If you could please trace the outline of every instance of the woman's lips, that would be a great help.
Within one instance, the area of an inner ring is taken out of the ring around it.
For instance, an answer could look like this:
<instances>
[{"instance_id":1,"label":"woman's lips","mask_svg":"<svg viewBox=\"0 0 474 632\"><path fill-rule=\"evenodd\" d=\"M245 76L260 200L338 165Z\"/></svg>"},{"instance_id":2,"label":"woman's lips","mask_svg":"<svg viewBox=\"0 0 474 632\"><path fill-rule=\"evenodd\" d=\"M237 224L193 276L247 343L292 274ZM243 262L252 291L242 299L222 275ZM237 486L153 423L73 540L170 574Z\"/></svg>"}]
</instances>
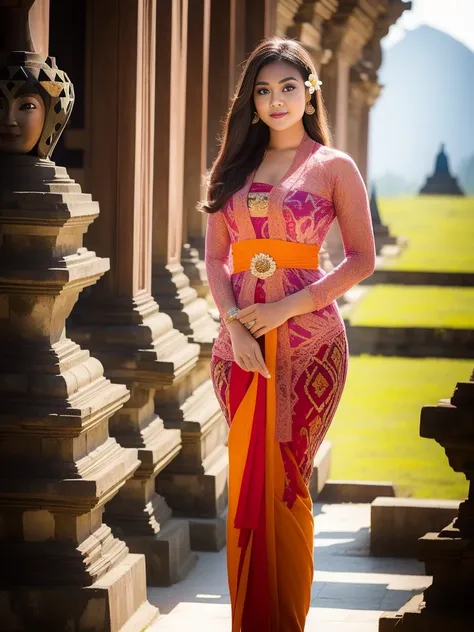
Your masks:
<instances>
[{"instance_id":1,"label":"woman's lips","mask_svg":"<svg viewBox=\"0 0 474 632\"><path fill-rule=\"evenodd\" d=\"M270 115L273 118L281 118L283 117L288 113L284 112L282 113L274 113Z\"/></svg>"}]
</instances>

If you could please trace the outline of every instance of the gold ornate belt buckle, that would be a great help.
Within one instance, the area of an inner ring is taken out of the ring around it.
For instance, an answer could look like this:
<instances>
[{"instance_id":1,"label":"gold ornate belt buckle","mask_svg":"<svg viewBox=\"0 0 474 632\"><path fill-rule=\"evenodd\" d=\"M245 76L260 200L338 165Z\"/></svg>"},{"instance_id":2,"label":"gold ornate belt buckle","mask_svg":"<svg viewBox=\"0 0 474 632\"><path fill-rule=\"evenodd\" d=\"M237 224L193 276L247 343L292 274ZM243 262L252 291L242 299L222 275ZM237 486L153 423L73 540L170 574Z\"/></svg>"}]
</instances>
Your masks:
<instances>
[{"instance_id":1,"label":"gold ornate belt buckle","mask_svg":"<svg viewBox=\"0 0 474 632\"><path fill-rule=\"evenodd\" d=\"M250 264L250 270L253 275L261 279L265 279L273 275L277 268L275 260L268 254L264 253L256 253L252 258Z\"/></svg>"}]
</instances>

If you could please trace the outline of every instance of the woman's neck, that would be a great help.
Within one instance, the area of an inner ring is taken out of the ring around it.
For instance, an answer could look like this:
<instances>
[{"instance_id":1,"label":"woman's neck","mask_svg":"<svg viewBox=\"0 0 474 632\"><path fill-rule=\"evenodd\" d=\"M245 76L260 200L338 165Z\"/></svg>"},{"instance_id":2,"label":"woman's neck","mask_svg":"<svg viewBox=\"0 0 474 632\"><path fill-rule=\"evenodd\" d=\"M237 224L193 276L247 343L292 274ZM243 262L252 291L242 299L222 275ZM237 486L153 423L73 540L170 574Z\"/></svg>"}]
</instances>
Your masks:
<instances>
[{"instance_id":1,"label":"woman's neck","mask_svg":"<svg viewBox=\"0 0 474 632\"><path fill-rule=\"evenodd\" d=\"M271 150L293 150L298 148L302 141L305 135L305 130L302 122L301 122L285 130L281 131L270 130L270 137L268 147Z\"/></svg>"}]
</instances>

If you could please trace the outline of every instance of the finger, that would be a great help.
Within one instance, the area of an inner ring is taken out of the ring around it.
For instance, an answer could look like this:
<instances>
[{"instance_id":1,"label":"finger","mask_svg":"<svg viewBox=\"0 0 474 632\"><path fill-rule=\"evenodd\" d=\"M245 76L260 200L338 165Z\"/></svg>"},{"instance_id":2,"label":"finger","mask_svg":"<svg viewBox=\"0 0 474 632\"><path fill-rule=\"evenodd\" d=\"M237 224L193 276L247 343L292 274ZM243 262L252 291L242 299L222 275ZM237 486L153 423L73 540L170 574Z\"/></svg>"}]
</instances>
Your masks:
<instances>
[{"instance_id":1,"label":"finger","mask_svg":"<svg viewBox=\"0 0 474 632\"><path fill-rule=\"evenodd\" d=\"M267 327L261 327L253 334L254 338L258 338L265 334L268 330Z\"/></svg>"},{"instance_id":2,"label":"finger","mask_svg":"<svg viewBox=\"0 0 474 632\"><path fill-rule=\"evenodd\" d=\"M265 326L257 321L256 321L249 330L252 335L254 335L254 333L263 327Z\"/></svg>"},{"instance_id":3,"label":"finger","mask_svg":"<svg viewBox=\"0 0 474 632\"><path fill-rule=\"evenodd\" d=\"M241 323L245 325L245 324L255 320L255 315L251 314L239 318L238 316L237 318Z\"/></svg>"},{"instance_id":4,"label":"finger","mask_svg":"<svg viewBox=\"0 0 474 632\"><path fill-rule=\"evenodd\" d=\"M270 374L264 360L259 345L256 349L255 356L255 361L257 364L258 369L257 369L261 375L266 378L270 377Z\"/></svg>"},{"instance_id":5,"label":"finger","mask_svg":"<svg viewBox=\"0 0 474 632\"><path fill-rule=\"evenodd\" d=\"M241 317L244 317L251 313L255 308L256 307L255 305L251 305L241 310L236 314L236 318L240 320Z\"/></svg>"},{"instance_id":6,"label":"finger","mask_svg":"<svg viewBox=\"0 0 474 632\"><path fill-rule=\"evenodd\" d=\"M253 372L257 370L255 367L255 363L253 358L252 355L245 355L244 358L245 370L249 372Z\"/></svg>"},{"instance_id":7,"label":"finger","mask_svg":"<svg viewBox=\"0 0 474 632\"><path fill-rule=\"evenodd\" d=\"M242 356L239 357L239 364L244 371L248 371L250 370L248 366L247 359L246 357L242 355Z\"/></svg>"},{"instance_id":8,"label":"finger","mask_svg":"<svg viewBox=\"0 0 474 632\"><path fill-rule=\"evenodd\" d=\"M251 354L247 356L247 365L249 366L249 370L253 372L260 372L260 367L257 359L255 353L256 352L252 349L250 353Z\"/></svg>"}]
</instances>

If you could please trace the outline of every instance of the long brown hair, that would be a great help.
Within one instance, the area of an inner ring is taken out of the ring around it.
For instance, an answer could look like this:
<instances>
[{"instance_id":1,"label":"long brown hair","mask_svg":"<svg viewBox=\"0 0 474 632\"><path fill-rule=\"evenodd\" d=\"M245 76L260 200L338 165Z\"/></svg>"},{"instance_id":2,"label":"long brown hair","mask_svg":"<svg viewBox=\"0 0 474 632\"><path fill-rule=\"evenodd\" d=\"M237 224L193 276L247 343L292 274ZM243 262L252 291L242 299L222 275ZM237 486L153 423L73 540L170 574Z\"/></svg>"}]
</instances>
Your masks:
<instances>
[{"instance_id":1,"label":"long brown hair","mask_svg":"<svg viewBox=\"0 0 474 632\"><path fill-rule=\"evenodd\" d=\"M210 171L208 179L207 200L200 203L199 209L212 214L223 208L230 197L243 186L248 176L262 161L270 136L269 128L261 120L256 124L251 124L255 107L253 94L256 78L261 68L273 62L284 61L293 64L305 81L309 74L317 74L310 56L300 43L294 40L274 36L263 40L251 54L246 62L238 82L236 91L225 119L221 139L220 151ZM316 111L313 115L304 114L303 123L306 133L314 140L323 145L331 145L331 140L326 111L320 90L316 90L311 96L311 102Z\"/></svg>"}]
</instances>

